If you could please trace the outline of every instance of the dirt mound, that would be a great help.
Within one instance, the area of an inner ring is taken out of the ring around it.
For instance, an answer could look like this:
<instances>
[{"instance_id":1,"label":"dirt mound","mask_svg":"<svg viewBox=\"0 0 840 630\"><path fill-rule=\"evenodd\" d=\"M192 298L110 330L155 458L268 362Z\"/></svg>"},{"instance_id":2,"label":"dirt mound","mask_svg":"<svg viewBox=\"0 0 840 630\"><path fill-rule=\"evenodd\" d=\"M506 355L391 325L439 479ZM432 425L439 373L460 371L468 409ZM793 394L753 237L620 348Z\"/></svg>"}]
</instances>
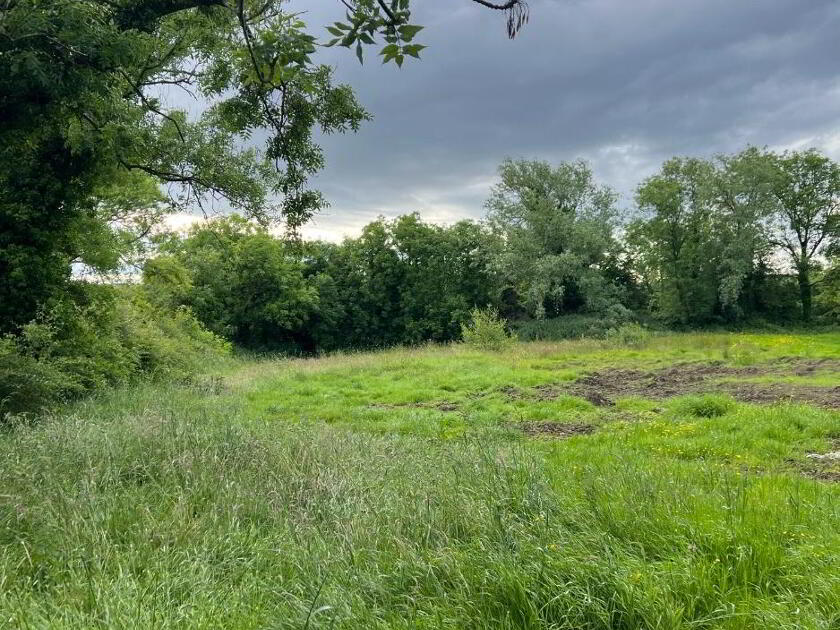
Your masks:
<instances>
[{"instance_id":1,"label":"dirt mound","mask_svg":"<svg viewBox=\"0 0 840 630\"><path fill-rule=\"evenodd\" d=\"M600 371L578 379L566 390L542 387L537 393L538 397L556 396L562 391L582 397L599 406L611 405L617 397L636 396L655 399L663 399L685 394L712 393L728 394L741 401L762 404L781 402L804 402L825 408L840 409L840 387L823 387L782 383L758 383L723 380L777 374L781 376L792 375L811 375L821 371L831 371L840 370L840 361L832 359L810 360L787 358L776 362L742 367L726 366L719 362L678 364L650 372L630 369L615 369Z\"/></svg>"},{"instance_id":2,"label":"dirt mound","mask_svg":"<svg viewBox=\"0 0 840 630\"><path fill-rule=\"evenodd\" d=\"M523 432L527 435L533 437L546 437L558 439L565 439L579 435L587 435L593 433L595 429L593 425L578 423L568 423L549 421L543 421L541 422L531 422L520 425Z\"/></svg>"}]
</instances>

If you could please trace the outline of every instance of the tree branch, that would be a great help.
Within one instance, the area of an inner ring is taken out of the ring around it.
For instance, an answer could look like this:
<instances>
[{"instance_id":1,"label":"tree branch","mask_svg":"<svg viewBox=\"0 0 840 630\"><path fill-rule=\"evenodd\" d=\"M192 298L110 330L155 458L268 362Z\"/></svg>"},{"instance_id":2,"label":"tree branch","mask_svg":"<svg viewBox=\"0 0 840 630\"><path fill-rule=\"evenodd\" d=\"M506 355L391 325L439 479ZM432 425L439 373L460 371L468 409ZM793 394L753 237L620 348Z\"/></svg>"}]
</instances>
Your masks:
<instances>
[{"instance_id":1,"label":"tree branch","mask_svg":"<svg viewBox=\"0 0 840 630\"><path fill-rule=\"evenodd\" d=\"M140 99L143 104L146 108L172 123L175 127L178 134L182 142L185 142L185 137L179 123L175 118L155 107L147 98L143 93L141 88L134 83L128 75L128 74L121 70L118 71L130 85L135 93Z\"/></svg>"},{"instance_id":2,"label":"tree branch","mask_svg":"<svg viewBox=\"0 0 840 630\"><path fill-rule=\"evenodd\" d=\"M471 1L491 9L498 10L507 10L511 9L522 2L522 0L510 0L503 4L497 4L490 2L486 0L471 0Z\"/></svg>"},{"instance_id":3,"label":"tree branch","mask_svg":"<svg viewBox=\"0 0 840 630\"><path fill-rule=\"evenodd\" d=\"M399 22L394 14L383 0L378 0L379 5L386 14L388 18L392 25L397 25Z\"/></svg>"},{"instance_id":4,"label":"tree branch","mask_svg":"<svg viewBox=\"0 0 840 630\"><path fill-rule=\"evenodd\" d=\"M169 15L190 9L215 6L227 7L226 0L136 0L132 4L123 7L116 15L116 21L125 29L133 28L143 31L149 31L157 21Z\"/></svg>"}]
</instances>

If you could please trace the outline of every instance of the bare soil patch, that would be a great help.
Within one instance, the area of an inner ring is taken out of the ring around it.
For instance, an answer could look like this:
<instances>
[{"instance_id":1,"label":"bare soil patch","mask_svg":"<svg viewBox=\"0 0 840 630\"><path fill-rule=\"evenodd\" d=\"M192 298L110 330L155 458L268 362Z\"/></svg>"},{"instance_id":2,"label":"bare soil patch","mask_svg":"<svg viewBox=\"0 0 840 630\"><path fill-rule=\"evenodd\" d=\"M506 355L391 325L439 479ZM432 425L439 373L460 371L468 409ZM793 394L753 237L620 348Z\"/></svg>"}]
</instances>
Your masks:
<instances>
[{"instance_id":1,"label":"bare soil patch","mask_svg":"<svg viewBox=\"0 0 840 630\"><path fill-rule=\"evenodd\" d=\"M566 439L580 435L589 435L595 431L595 426L581 423L568 423L549 421L543 421L541 422L532 422L521 424L520 427L525 434L532 437L543 437L557 439Z\"/></svg>"},{"instance_id":2,"label":"bare soil patch","mask_svg":"<svg viewBox=\"0 0 840 630\"><path fill-rule=\"evenodd\" d=\"M516 400L524 398L527 396L526 392L519 388L511 385L500 387L499 391L507 397L512 400Z\"/></svg>"},{"instance_id":3,"label":"bare soil patch","mask_svg":"<svg viewBox=\"0 0 840 630\"><path fill-rule=\"evenodd\" d=\"M836 483L840 483L840 472L835 471L816 470L812 471L805 471L806 476L816 480Z\"/></svg>"},{"instance_id":4,"label":"bare soil patch","mask_svg":"<svg viewBox=\"0 0 840 630\"><path fill-rule=\"evenodd\" d=\"M739 367L728 366L719 362L678 364L654 371L627 369L612 369L600 371L578 379L568 387L556 386L543 386L535 390L535 396L543 399L569 393L585 398L597 406L609 406L618 397L637 396L653 399L664 399L686 394L709 393L724 393L744 402L767 404L786 401L803 402L826 408L840 409L840 386L824 387L783 383L764 383L738 382L738 378L776 374L780 376L799 375L812 375L819 372L840 370L840 361L832 359L812 360L788 358L770 363Z\"/></svg>"},{"instance_id":5,"label":"bare soil patch","mask_svg":"<svg viewBox=\"0 0 840 630\"><path fill-rule=\"evenodd\" d=\"M805 476L822 481L835 482L840 482L840 440L836 439L831 444L831 450L823 453L811 452L805 454L806 461L803 465L799 465L800 469Z\"/></svg>"},{"instance_id":6,"label":"bare soil patch","mask_svg":"<svg viewBox=\"0 0 840 630\"><path fill-rule=\"evenodd\" d=\"M453 412L458 411L459 407L457 403L446 401L436 401L434 402L398 403L399 404L376 404L368 405L368 407L376 409L388 409L411 408L423 408L434 409L445 412Z\"/></svg>"}]
</instances>

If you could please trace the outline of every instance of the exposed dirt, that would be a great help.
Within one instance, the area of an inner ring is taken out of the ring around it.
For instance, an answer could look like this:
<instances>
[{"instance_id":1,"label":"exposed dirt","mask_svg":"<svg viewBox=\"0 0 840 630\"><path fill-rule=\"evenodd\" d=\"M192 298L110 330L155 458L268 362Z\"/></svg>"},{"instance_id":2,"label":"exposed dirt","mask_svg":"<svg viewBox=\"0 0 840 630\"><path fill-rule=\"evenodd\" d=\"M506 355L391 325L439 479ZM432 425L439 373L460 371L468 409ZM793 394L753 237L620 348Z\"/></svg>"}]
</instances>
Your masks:
<instances>
[{"instance_id":1,"label":"exposed dirt","mask_svg":"<svg viewBox=\"0 0 840 630\"><path fill-rule=\"evenodd\" d=\"M499 391L510 399L515 400L524 398L528 395L524 391L517 387L511 385L502 387Z\"/></svg>"},{"instance_id":2,"label":"exposed dirt","mask_svg":"<svg viewBox=\"0 0 840 630\"><path fill-rule=\"evenodd\" d=\"M718 391L731 394L735 398L741 401L759 404L770 404L780 402L802 402L829 409L840 409L840 386L832 387L825 387L787 384L724 383Z\"/></svg>"},{"instance_id":3,"label":"exposed dirt","mask_svg":"<svg viewBox=\"0 0 840 630\"><path fill-rule=\"evenodd\" d=\"M836 483L840 482L840 439L836 439L831 442L830 450L821 453L815 452L810 452L805 454L805 463L798 463L797 466L804 475L814 479Z\"/></svg>"},{"instance_id":4,"label":"exposed dirt","mask_svg":"<svg viewBox=\"0 0 840 630\"><path fill-rule=\"evenodd\" d=\"M766 375L811 375L825 371L840 371L840 361L832 359L810 360L787 358L775 362L743 367L726 366L721 363L684 363L649 372L630 369L613 369L597 372L581 378L570 385L542 386L533 390L537 399L546 399L569 393L585 398L597 406L609 406L617 397L636 396L655 399L663 399L685 394L700 393L726 393L741 401L764 404L786 401L804 402L825 408L840 409L840 386L824 387L783 383L766 383L738 382L738 378Z\"/></svg>"},{"instance_id":5,"label":"exposed dirt","mask_svg":"<svg viewBox=\"0 0 840 630\"><path fill-rule=\"evenodd\" d=\"M804 474L808 477L818 480L836 483L840 483L840 472L834 471L815 470L813 471L806 471Z\"/></svg>"},{"instance_id":6,"label":"exposed dirt","mask_svg":"<svg viewBox=\"0 0 840 630\"><path fill-rule=\"evenodd\" d=\"M410 408L423 408L434 409L445 412L453 412L458 411L459 407L456 403L447 401L438 401L434 402L421 402L411 403L389 404L376 404L368 405L368 407L376 409L387 409Z\"/></svg>"},{"instance_id":7,"label":"exposed dirt","mask_svg":"<svg viewBox=\"0 0 840 630\"><path fill-rule=\"evenodd\" d=\"M557 439L567 439L579 435L587 435L593 433L595 429L593 425L578 423L568 423L548 421L532 422L521 424L520 427L525 434L532 437L543 437Z\"/></svg>"}]
</instances>

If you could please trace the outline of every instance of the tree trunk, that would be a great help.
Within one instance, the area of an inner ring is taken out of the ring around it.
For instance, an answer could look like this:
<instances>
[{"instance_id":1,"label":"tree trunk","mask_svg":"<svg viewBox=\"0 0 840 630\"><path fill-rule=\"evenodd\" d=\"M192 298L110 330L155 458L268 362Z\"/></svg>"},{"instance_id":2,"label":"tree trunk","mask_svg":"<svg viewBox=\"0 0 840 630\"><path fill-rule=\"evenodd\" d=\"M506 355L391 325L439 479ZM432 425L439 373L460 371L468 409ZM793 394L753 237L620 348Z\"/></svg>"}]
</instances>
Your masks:
<instances>
[{"instance_id":1,"label":"tree trunk","mask_svg":"<svg viewBox=\"0 0 840 630\"><path fill-rule=\"evenodd\" d=\"M807 264L799 266L797 275L798 279L801 307L802 320L805 322L810 322L812 313L812 287L810 281L810 274Z\"/></svg>"}]
</instances>

